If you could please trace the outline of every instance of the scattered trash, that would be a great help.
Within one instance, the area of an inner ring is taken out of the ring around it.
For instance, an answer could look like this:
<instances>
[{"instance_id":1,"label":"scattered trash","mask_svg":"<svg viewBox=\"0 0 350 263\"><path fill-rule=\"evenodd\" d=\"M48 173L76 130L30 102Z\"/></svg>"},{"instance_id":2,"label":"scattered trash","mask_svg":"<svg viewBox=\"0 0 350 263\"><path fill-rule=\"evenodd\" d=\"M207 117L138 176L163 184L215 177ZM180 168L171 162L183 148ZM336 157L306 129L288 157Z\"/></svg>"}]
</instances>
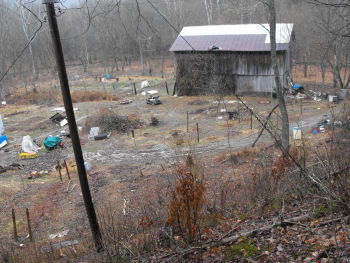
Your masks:
<instances>
[{"instance_id":1,"label":"scattered trash","mask_svg":"<svg viewBox=\"0 0 350 263\"><path fill-rule=\"evenodd\" d=\"M68 123L67 119L62 120L60 123L61 128L62 127L68 124Z\"/></svg>"},{"instance_id":2,"label":"scattered trash","mask_svg":"<svg viewBox=\"0 0 350 263\"><path fill-rule=\"evenodd\" d=\"M319 129L320 134L321 133L325 133L325 127L321 126Z\"/></svg>"},{"instance_id":3,"label":"scattered trash","mask_svg":"<svg viewBox=\"0 0 350 263\"><path fill-rule=\"evenodd\" d=\"M0 136L4 131L4 126L2 121L1 114L0 115Z\"/></svg>"},{"instance_id":4,"label":"scattered trash","mask_svg":"<svg viewBox=\"0 0 350 263\"><path fill-rule=\"evenodd\" d=\"M295 97L297 99L306 99L307 97L307 95L306 94L298 93L297 94Z\"/></svg>"},{"instance_id":5,"label":"scattered trash","mask_svg":"<svg viewBox=\"0 0 350 263\"><path fill-rule=\"evenodd\" d=\"M298 84L294 84L293 87L292 94L294 95L298 93L303 93L304 91L304 87L302 85Z\"/></svg>"},{"instance_id":6,"label":"scattered trash","mask_svg":"<svg viewBox=\"0 0 350 263\"><path fill-rule=\"evenodd\" d=\"M149 90L151 91L147 91L147 94L153 95L159 93L159 91L155 90Z\"/></svg>"},{"instance_id":7,"label":"scattered trash","mask_svg":"<svg viewBox=\"0 0 350 263\"><path fill-rule=\"evenodd\" d=\"M268 100L261 100L257 102L260 104L269 104L272 102Z\"/></svg>"},{"instance_id":8,"label":"scattered trash","mask_svg":"<svg viewBox=\"0 0 350 263\"><path fill-rule=\"evenodd\" d=\"M317 128L314 128L313 130L313 134L316 135L317 135L318 131Z\"/></svg>"},{"instance_id":9,"label":"scattered trash","mask_svg":"<svg viewBox=\"0 0 350 263\"><path fill-rule=\"evenodd\" d=\"M78 244L82 241L80 240L76 239L71 241L66 241L53 244L49 246L44 246L40 248L40 252L43 253L48 253L57 250L61 249L68 246L73 246Z\"/></svg>"},{"instance_id":10,"label":"scattered trash","mask_svg":"<svg viewBox=\"0 0 350 263\"><path fill-rule=\"evenodd\" d=\"M46 138L44 142L44 145L47 150L52 150L56 148L58 146L59 146L62 141L62 139L58 137L54 136L50 136Z\"/></svg>"},{"instance_id":11,"label":"scattered trash","mask_svg":"<svg viewBox=\"0 0 350 263\"><path fill-rule=\"evenodd\" d=\"M145 91L140 93L142 94L140 95L146 96L147 94Z\"/></svg>"},{"instance_id":12,"label":"scattered trash","mask_svg":"<svg viewBox=\"0 0 350 263\"><path fill-rule=\"evenodd\" d=\"M58 111L62 112L65 112L65 108L63 107L57 107L49 111L54 112L60 112Z\"/></svg>"},{"instance_id":13,"label":"scattered trash","mask_svg":"<svg viewBox=\"0 0 350 263\"><path fill-rule=\"evenodd\" d=\"M221 116L219 116L218 119L221 120L224 118Z\"/></svg>"},{"instance_id":14,"label":"scattered trash","mask_svg":"<svg viewBox=\"0 0 350 263\"><path fill-rule=\"evenodd\" d=\"M91 171L91 164L88 162L84 162L84 165L87 172Z\"/></svg>"},{"instance_id":15,"label":"scattered trash","mask_svg":"<svg viewBox=\"0 0 350 263\"><path fill-rule=\"evenodd\" d=\"M54 112L56 111L57 112L61 111L59 112L65 112L65 108L63 107L57 107L49 111ZM79 111L79 108L73 108L74 111Z\"/></svg>"},{"instance_id":16,"label":"scattered trash","mask_svg":"<svg viewBox=\"0 0 350 263\"><path fill-rule=\"evenodd\" d=\"M66 137L70 138L70 133L69 133L64 130L62 130L60 136L62 137Z\"/></svg>"},{"instance_id":17,"label":"scattered trash","mask_svg":"<svg viewBox=\"0 0 350 263\"><path fill-rule=\"evenodd\" d=\"M150 87L150 85L148 81L146 80L142 82L141 85L141 90L144 90L142 89L146 88Z\"/></svg>"},{"instance_id":18,"label":"scattered trash","mask_svg":"<svg viewBox=\"0 0 350 263\"><path fill-rule=\"evenodd\" d=\"M91 139L92 139L99 135L100 132L100 128L98 127L92 127L90 130L88 138Z\"/></svg>"},{"instance_id":19,"label":"scattered trash","mask_svg":"<svg viewBox=\"0 0 350 263\"><path fill-rule=\"evenodd\" d=\"M105 175L106 174L102 171L98 171L89 175L91 177L97 177Z\"/></svg>"},{"instance_id":20,"label":"scattered trash","mask_svg":"<svg viewBox=\"0 0 350 263\"><path fill-rule=\"evenodd\" d=\"M25 153L37 152L40 148L40 147L36 145L31 137L27 135L28 136L24 136L22 140L22 151Z\"/></svg>"},{"instance_id":21,"label":"scattered trash","mask_svg":"<svg viewBox=\"0 0 350 263\"><path fill-rule=\"evenodd\" d=\"M6 101L2 101L2 106L6 106Z\"/></svg>"},{"instance_id":22,"label":"scattered trash","mask_svg":"<svg viewBox=\"0 0 350 263\"><path fill-rule=\"evenodd\" d=\"M78 126L78 131L82 131L83 127L82 126Z\"/></svg>"},{"instance_id":23,"label":"scattered trash","mask_svg":"<svg viewBox=\"0 0 350 263\"><path fill-rule=\"evenodd\" d=\"M0 149L4 147L4 146L8 144L8 137L5 135L1 135L0 138Z\"/></svg>"},{"instance_id":24,"label":"scattered trash","mask_svg":"<svg viewBox=\"0 0 350 263\"><path fill-rule=\"evenodd\" d=\"M103 140L108 138L108 135L106 134L102 134L100 135L94 136L94 140Z\"/></svg>"},{"instance_id":25,"label":"scattered trash","mask_svg":"<svg viewBox=\"0 0 350 263\"><path fill-rule=\"evenodd\" d=\"M146 103L152 105L158 105L162 103L160 99L159 100L159 96L153 97L155 96L150 96L150 97L146 99Z\"/></svg>"},{"instance_id":26,"label":"scattered trash","mask_svg":"<svg viewBox=\"0 0 350 263\"><path fill-rule=\"evenodd\" d=\"M61 115L60 113L56 113L56 114L49 118L53 123L58 124L64 120L65 120L65 116Z\"/></svg>"},{"instance_id":27,"label":"scattered trash","mask_svg":"<svg viewBox=\"0 0 350 263\"><path fill-rule=\"evenodd\" d=\"M27 152L23 153L20 153L19 156L20 159L33 159L37 158L37 153L35 152Z\"/></svg>"},{"instance_id":28,"label":"scattered trash","mask_svg":"<svg viewBox=\"0 0 350 263\"><path fill-rule=\"evenodd\" d=\"M313 100L318 102L322 100L322 99L315 96L311 98L313 99Z\"/></svg>"},{"instance_id":29,"label":"scattered trash","mask_svg":"<svg viewBox=\"0 0 350 263\"><path fill-rule=\"evenodd\" d=\"M49 237L51 239L55 239L56 237L60 238L66 236L68 234L69 230L65 230L56 234L50 234Z\"/></svg>"},{"instance_id":30,"label":"scattered trash","mask_svg":"<svg viewBox=\"0 0 350 263\"><path fill-rule=\"evenodd\" d=\"M293 127L293 139L296 140L301 140L302 136L301 129L300 127Z\"/></svg>"},{"instance_id":31,"label":"scattered trash","mask_svg":"<svg viewBox=\"0 0 350 263\"><path fill-rule=\"evenodd\" d=\"M231 112L227 112L229 116L229 120L234 120L238 119L239 114L237 113L239 112L233 111L229 111Z\"/></svg>"},{"instance_id":32,"label":"scattered trash","mask_svg":"<svg viewBox=\"0 0 350 263\"><path fill-rule=\"evenodd\" d=\"M222 114L223 113L226 112L226 109L221 109Z\"/></svg>"},{"instance_id":33,"label":"scattered trash","mask_svg":"<svg viewBox=\"0 0 350 263\"><path fill-rule=\"evenodd\" d=\"M328 98L329 102L332 103L338 103L338 96L333 95L329 95Z\"/></svg>"},{"instance_id":34,"label":"scattered trash","mask_svg":"<svg viewBox=\"0 0 350 263\"><path fill-rule=\"evenodd\" d=\"M124 105L129 104L133 102L132 100L125 100L120 102L119 103L119 104Z\"/></svg>"}]
</instances>

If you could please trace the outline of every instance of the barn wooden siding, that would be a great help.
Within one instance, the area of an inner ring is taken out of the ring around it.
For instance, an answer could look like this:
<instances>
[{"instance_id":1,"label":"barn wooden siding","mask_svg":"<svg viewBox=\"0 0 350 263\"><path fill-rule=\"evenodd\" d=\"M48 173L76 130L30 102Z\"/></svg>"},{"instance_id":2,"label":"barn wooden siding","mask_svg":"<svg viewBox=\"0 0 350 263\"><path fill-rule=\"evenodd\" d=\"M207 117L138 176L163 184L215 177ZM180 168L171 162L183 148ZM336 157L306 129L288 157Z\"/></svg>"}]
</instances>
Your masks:
<instances>
[{"instance_id":1,"label":"barn wooden siding","mask_svg":"<svg viewBox=\"0 0 350 263\"><path fill-rule=\"evenodd\" d=\"M212 52L175 52L175 56L177 65L176 74L177 87L178 95L190 95L213 94L247 94L260 93L271 94L275 86L274 72L271 63L271 59L270 52L225 52L216 51ZM286 73L290 72L289 51L279 51L277 53L279 70L282 84L286 83L285 82Z\"/></svg>"}]
</instances>

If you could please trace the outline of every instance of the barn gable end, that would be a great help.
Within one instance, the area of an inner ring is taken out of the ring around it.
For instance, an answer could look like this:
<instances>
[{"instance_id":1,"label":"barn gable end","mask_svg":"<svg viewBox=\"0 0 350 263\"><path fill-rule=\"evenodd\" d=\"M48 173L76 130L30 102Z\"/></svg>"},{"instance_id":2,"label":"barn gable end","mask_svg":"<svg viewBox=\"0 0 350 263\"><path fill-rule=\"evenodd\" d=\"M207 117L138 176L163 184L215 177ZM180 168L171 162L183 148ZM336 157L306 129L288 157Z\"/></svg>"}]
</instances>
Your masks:
<instances>
[{"instance_id":1,"label":"barn gable end","mask_svg":"<svg viewBox=\"0 0 350 263\"><path fill-rule=\"evenodd\" d=\"M205 26L206 31L201 27L196 27L184 28L170 50L174 52L176 61L176 73L177 91L178 95L224 94L242 94L269 93L273 92L275 81L271 62L269 36L267 30L264 36L261 26L266 31L266 25L239 25L237 26ZM283 32L275 38L280 41L277 45L278 64L281 80L284 84L287 76L291 73L290 64L289 40L292 28L292 24L277 24L278 32ZM248 27L246 36L242 34L244 26ZM286 37L286 31L289 31L289 37ZM222 35L214 35L214 31L217 34L222 32Z\"/></svg>"}]
</instances>

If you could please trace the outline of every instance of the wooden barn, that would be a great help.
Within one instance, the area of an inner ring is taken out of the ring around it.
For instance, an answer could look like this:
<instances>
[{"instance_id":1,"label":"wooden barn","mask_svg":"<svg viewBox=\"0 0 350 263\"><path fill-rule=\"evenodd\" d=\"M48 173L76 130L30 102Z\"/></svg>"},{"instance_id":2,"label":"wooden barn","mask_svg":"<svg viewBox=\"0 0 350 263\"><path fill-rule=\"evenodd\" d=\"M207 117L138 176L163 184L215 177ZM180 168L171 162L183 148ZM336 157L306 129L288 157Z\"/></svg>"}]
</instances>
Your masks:
<instances>
[{"instance_id":1,"label":"wooden barn","mask_svg":"<svg viewBox=\"0 0 350 263\"><path fill-rule=\"evenodd\" d=\"M222 25L204 26L184 27L170 49L174 53L176 61L176 94L181 95L224 94L259 94L263 93L269 96L274 90L275 86L275 82L270 53L270 48L269 24L248 24L246 25ZM287 77L291 75L290 42L293 29L293 24L276 24L276 38L278 63L280 75L283 86L287 84Z\"/></svg>"}]
</instances>

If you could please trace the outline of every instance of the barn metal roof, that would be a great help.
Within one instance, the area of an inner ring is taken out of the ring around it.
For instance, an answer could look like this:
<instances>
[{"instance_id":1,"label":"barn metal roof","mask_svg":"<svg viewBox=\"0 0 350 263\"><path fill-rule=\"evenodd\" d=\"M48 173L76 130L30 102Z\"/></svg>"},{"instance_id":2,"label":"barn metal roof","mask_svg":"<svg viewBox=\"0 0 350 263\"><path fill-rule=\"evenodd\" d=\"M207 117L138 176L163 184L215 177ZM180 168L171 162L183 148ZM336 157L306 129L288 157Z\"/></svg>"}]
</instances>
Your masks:
<instances>
[{"instance_id":1,"label":"barn metal roof","mask_svg":"<svg viewBox=\"0 0 350 263\"><path fill-rule=\"evenodd\" d=\"M170 49L170 51L178 52L183 51L213 51L215 48L215 51L270 51L271 47L270 48L269 25L267 24L250 24L246 25L229 25L207 26L184 27ZM276 36L277 50L287 50L289 45L291 35L293 28L293 24L276 24Z\"/></svg>"}]
</instances>

